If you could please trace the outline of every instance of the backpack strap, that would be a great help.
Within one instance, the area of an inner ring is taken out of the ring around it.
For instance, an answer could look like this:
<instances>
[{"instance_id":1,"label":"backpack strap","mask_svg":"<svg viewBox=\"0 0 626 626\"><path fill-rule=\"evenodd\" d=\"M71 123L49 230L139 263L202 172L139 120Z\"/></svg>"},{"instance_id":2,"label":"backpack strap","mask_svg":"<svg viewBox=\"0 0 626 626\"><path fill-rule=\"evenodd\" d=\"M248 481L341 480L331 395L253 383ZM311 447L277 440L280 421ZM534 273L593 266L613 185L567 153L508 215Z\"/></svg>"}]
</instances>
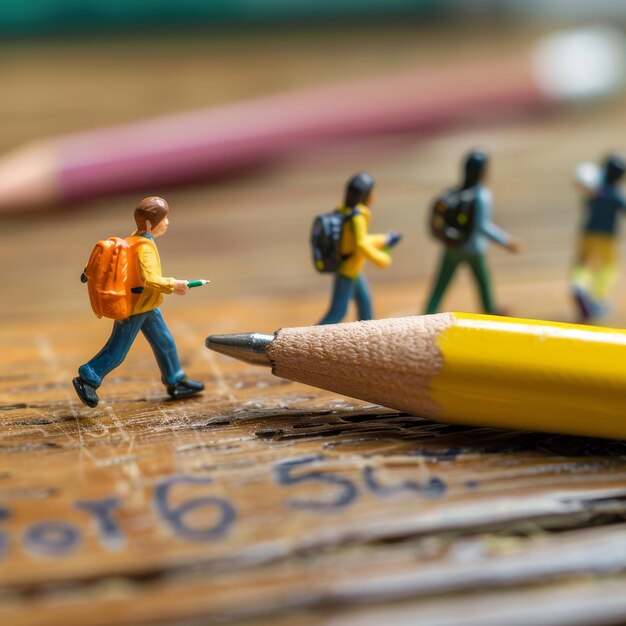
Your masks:
<instances>
[{"instance_id":1,"label":"backpack strap","mask_svg":"<svg viewBox=\"0 0 626 626\"><path fill-rule=\"evenodd\" d=\"M342 214L343 219L342 232L343 236L343 228L348 222L352 223L353 218L358 215L360 215L363 213L355 206L350 208L349 214L343 213L342 209L337 209L338 212ZM354 251L348 254L341 254L342 262L348 259L356 252L356 248Z\"/></svg>"},{"instance_id":2,"label":"backpack strap","mask_svg":"<svg viewBox=\"0 0 626 626\"><path fill-rule=\"evenodd\" d=\"M335 209L335 212L340 214L344 221L344 223L348 221L353 219L357 215L363 214L356 205L355 207L350 207L349 213L346 213L343 211L344 207Z\"/></svg>"}]
</instances>

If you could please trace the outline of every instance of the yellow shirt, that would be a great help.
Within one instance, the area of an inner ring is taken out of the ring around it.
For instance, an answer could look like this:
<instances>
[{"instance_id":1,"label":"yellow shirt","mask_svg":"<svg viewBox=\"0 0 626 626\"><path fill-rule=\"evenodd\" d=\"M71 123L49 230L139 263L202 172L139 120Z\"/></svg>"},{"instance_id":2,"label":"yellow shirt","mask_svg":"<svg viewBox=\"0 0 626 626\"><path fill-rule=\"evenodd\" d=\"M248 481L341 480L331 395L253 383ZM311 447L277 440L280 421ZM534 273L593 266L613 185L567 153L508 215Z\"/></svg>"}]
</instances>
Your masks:
<instances>
[{"instance_id":1,"label":"yellow shirt","mask_svg":"<svg viewBox=\"0 0 626 626\"><path fill-rule=\"evenodd\" d=\"M159 307L163 300L163 294L169 294L173 292L174 278L162 276L160 259L156 245L153 239L140 235L136 244L136 252L139 263L139 271L143 287L143 291L133 309L133 315L147 312ZM136 237L139 233L135 232L132 237Z\"/></svg>"},{"instance_id":2,"label":"yellow shirt","mask_svg":"<svg viewBox=\"0 0 626 626\"><path fill-rule=\"evenodd\" d=\"M383 234L368 234L368 228L371 216L370 209L361 203L356 207L359 212L346 222L342 233L341 246L341 254L348 257L340 266L339 273L349 278L354 279L360 274L367 259L373 262L380 267L387 267L391 262L391 256L382 249L387 243L387 236ZM352 209L346 206L338 210L345 215L350 215Z\"/></svg>"}]
</instances>

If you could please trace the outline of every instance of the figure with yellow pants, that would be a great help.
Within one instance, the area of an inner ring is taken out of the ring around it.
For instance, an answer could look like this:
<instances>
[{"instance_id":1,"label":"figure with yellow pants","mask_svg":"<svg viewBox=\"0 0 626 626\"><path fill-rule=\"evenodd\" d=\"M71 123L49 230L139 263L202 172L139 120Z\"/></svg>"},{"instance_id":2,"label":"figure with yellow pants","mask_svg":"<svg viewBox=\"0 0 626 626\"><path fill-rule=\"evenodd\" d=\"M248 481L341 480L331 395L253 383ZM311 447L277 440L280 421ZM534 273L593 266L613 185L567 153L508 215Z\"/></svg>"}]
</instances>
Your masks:
<instances>
[{"instance_id":1,"label":"figure with yellow pants","mask_svg":"<svg viewBox=\"0 0 626 626\"><path fill-rule=\"evenodd\" d=\"M610 155L605 161L602 167L594 170L592 164L581 164L577 170L576 183L583 194L586 210L583 220L583 227L571 276L571 288L581 321L591 321L608 313L608 300L617 280L618 272L617 245L617 224L618 214L626 210L626 202L618 184L624 175L626 167L622 158L616 155Z\"/></svg>"},{"instance_id":2,"label":"figure with yellow pants","mask_svg":"<svg viewBox=\"0 0 626 626\"><path fill-rule=\"evenodd\" d=\"M344 204L333 213L338 222L338 265L335 272L333 291L330 307L318 324L332 324L341 322L345 316L350 302L355 301L359 320L368 320L373 318L373 311L368 284L362 273L365 264L368 260L385 269L391 262L390 250L401 238L399 234L392 232L385 234L369 234L368 229L371 216L370 207L374 200L374 180L369 174L362 172L351 177L347 182Z\"/></svg>"}]
</instances>

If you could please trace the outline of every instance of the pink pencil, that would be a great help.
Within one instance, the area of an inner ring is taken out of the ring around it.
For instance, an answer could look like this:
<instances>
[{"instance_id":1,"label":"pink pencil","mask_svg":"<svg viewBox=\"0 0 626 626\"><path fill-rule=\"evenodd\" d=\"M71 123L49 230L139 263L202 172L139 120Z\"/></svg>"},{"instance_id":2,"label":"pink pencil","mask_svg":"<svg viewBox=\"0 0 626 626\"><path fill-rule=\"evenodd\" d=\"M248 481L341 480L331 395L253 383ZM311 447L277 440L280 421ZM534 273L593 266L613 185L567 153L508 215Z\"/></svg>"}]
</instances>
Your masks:
<instances>
[{"instance_id":1,"label":"pink pencil","mask_svg":"<svg viewBox=\"0 0 626 626\"><path fill-rule=\"evenodd\" d=\"M369 134L426 130L479 118L488 119L496 113L524 112L608 95L623 85L623 46L621 37L613 32L595 30L553 35L539 44L533 53L345 84L331 85L133 123L54 138L21 148L0 160L0 211L12 211L24 206L43 206L55 203L69 203L108 194L152 188L206 178L270 159L292 150L330 139Z\"/></svg>"}]
</instances>

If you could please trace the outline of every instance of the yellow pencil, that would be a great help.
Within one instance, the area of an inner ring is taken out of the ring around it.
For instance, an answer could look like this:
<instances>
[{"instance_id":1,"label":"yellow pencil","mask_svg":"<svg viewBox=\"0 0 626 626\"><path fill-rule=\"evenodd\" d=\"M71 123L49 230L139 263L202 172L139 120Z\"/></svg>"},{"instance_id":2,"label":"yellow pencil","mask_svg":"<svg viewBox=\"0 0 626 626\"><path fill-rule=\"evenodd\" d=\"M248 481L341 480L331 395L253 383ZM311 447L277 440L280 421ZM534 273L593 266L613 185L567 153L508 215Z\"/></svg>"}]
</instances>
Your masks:
<instances>
[{"instance_id":1,"label":"yellow pencil","mask_svg":"<svg viewBox=\"0 0 626 626\"><path fill-rule=\"evenodd\" d=\"M274 335L246 334L209 336L206 341L207 348L250 362L271 365L275 375L413 414L448 423L518 429L611 438L626 438L626 331L551 322L459 313L443 314L278 330Z\"/></svg>"}]
</instances>

